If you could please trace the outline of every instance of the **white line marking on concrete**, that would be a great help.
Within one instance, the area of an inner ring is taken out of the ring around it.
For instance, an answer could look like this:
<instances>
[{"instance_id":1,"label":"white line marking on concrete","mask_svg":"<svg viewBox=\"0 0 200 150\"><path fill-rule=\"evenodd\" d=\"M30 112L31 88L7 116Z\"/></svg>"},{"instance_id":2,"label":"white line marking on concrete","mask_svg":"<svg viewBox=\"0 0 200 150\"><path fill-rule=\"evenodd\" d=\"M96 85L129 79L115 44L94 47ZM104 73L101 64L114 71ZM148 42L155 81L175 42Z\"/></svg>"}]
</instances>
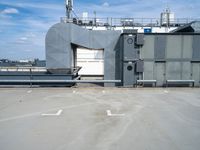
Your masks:
<instances>
[{"instance_id":1,"label":"white line marking on concrete","mask_svg":"<svg viewBox=\"0 0 200 150\"><path fill-rule=\"evenodd\" d=\"M169 91L165 90L164 93L169 93Z\"/></svg>"},{"instance_id":2,"label":"white line marking on concrete","mask_svg":"<svg viewBox=\"0 0 200 150\"><path fill-rule=\"evenodd\" d=\"M42 114L42 116L60 116L63 110L61 109L59 110L58 111L56 114Z\"/></svg>"},{"instance_id":3,"label":"white line marking on concrete","mask_svg":"<svg viewBox=\"0 0 200 150\"><path fill-rule=\"evenodd\" d=\"M60 107L58 108L53 108L45 111L35 112L31 113L18 116L15 116L6 118L0 119L0 123L3 122L15 120L21 119L28 118L36 116L40 116L42 113L46 112L55 111L59 109L60 109ZM97 102L92 102L94 103L88 103L84 104L74 105L62 107L62 109L74 109L80 107L91 105L97 104Z\"/></svg>"},{"instance_id":4,"label":"white line marking on concrete","mask_svg":"<svg viewBox=\"0 0 200 150\"><path fill-rule=\"evenodd\" d=\"M73 91L74 95L76 92L77 91Z\"/></svg>"},{"instance_id":5,"label":"white line marking on concrete","mask_svg":"<svg viewBox=\"0 0 200 150\"><path fill-rule=\"evenodd\" d=\"M30 90L26 92L30 94L31 92L32 94L32 90Z\"/></svg>"},{"instance_id":6,"label":"white line marking on concrete","mask_svg":"<svg viewBox=\"0 0 200 150\"><path fill-rule=\"evenodd\" d=\"M107 111L107 116L114 117L122 117L126 115L124 114L113 114L112 115L111 110L107 110L106 113Z\"/></svg>"}]
</instances>

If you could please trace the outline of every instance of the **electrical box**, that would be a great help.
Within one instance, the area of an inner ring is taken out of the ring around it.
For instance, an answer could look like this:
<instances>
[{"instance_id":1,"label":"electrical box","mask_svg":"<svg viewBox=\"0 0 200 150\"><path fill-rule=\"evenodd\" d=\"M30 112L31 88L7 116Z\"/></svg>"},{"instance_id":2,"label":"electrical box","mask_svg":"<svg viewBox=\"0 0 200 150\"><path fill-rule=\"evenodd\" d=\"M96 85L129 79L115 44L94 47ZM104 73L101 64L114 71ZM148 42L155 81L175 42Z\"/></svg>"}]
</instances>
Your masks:
<instances>
[{"instance_id":1,"label":"electrical box","mask_svg":"<svg viewBox=\"0 0 200 150\"><path fill-rule=\"evenodd\" d=\"M137 34L136 39L136 44L139 45L144 45L144 34Z\"/></svg>"},{"instance_id":2,"label":"electrical box","mask_svg":"<svg viewBox=\"0 0 200 150\"><path fill-rule=\"evenodd\" d=\"M138 60L136 63L136 71L137 73L141 73L144 72L144 61L142 60Z\"/></svg>"}]
</instances>

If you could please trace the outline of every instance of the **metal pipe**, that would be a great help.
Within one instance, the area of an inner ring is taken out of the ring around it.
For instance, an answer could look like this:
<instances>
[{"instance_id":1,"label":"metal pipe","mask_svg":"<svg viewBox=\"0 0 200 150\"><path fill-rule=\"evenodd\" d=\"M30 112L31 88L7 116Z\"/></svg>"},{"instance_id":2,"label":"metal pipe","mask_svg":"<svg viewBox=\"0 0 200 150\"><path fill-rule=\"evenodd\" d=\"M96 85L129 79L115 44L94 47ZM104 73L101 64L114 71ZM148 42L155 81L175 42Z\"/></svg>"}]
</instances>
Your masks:
<instances>
[{"instance_id":1,"label":"metal pipe","mask_svg":"<svg viewBox=\"0 0 200 150\"><path fill-rule=\"evenodd\" d=\"M0 83L121 83L121 80L0 80Z\"/></svg>"}]
</instances>

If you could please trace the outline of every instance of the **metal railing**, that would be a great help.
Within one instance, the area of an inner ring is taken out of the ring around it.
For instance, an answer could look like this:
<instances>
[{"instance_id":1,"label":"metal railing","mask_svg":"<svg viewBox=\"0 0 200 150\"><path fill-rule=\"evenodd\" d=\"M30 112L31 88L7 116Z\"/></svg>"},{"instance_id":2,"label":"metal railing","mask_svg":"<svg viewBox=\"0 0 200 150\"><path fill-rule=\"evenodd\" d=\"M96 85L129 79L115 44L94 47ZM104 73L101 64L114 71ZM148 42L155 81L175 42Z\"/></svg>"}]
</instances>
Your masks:
<instances>
[{"instance_id":1,"label":"metal railing","mask_svg":"<svg viewBox=\"0 0 200 150\"><path fill-rule=\"evenodd\" d=\"M3 72L3 71L10 72L17 72L15 71L20 72L42 72L46 71L46 68L44 67L0 67L0 71Z\"/></svg>"},{"instance_id":2,"label":"metal railing","mask_svg":"<svg viewBox=\"0 0 200 150\"><path fill-rule=\"evenodd\" d=\"M47 71L46 67L0 67L0 72L31 72L29 73L34 72L45 72ZM79 72L82 67L76 66L78 67L72 68L71 67L71 72L75 74Z\"/></svg>"},{"instance_id":3,"label":"metal railing","mask_svg":"<svg viewBox=\"0 0 200 150\"><path fill-rule=\"evenodd\" d=\"M86 26L109 27L119 27L123 26L138 27L151 27L170 26L181 26L189 23L193 21L200 21L200 18L178 18L171 20L168 24L162 23L161 24L160 18L86 18L77 18L69 19L65 17L61 17L61 22L64 23L74 23L82 26Z\"/></svg>"}]
</instances>

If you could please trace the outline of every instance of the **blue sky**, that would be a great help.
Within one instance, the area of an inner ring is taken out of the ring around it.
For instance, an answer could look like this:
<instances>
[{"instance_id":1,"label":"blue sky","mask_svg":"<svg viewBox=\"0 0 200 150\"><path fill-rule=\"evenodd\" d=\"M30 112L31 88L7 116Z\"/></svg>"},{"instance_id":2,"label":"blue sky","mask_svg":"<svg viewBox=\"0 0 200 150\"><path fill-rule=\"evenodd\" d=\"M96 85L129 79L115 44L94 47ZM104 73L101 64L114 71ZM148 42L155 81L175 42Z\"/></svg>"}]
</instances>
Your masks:
<instances>
[{"instance_id":1,"label":"blue sky","mask_svg":"<svg viewBox=\"0 0 200 150\"><path fill-rule=\"evenodd\" d=\"M0 0L0 59L5 58L17 60L18 59L29 59L36 58L45 59L45 35L50 26L60 21L60 17L64 16L65 14L64 0ZM200 18L200 0L115 0L117 1L109 0L101 0L97 1L91 0L74 0L74 10L78 16L81 16L82 12L89 12L89 16L92 17L94 9L97 13L97 17L135 17L139 18L146 17L159 17L164 8L168 5L175 14L177 18Z\"/></svg>"}]
</instances>

